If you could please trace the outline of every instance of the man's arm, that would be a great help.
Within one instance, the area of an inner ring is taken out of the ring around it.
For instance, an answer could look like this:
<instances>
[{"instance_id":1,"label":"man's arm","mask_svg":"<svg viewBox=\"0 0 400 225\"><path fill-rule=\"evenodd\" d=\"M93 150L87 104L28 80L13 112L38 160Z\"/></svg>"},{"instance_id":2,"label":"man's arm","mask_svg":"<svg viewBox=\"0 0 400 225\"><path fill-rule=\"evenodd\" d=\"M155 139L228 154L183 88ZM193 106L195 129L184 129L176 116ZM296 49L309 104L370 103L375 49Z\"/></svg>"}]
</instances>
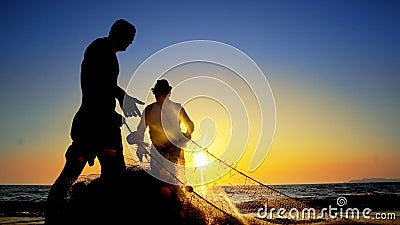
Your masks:
<instances>
[{"instance_id":1,"label":"man's arm","mask_svg":"<svg viewBox=\"0 0 400 225\"><path fill-rule=\"evenodd\" d=\"M137 131L137 136L138 140L142 141L143 143L144 139L144 134L147 127L146 120L146 112L148 109L148 107L147 106L143 112L143 115L145 116L142 116L140 121L137 127L136 133Z\"/></svg>"},{"instance_id":2,"label":"man's arm","mask_svg":"<svg viewBox=\"0 0 400 225\"><path fill-rule=\"evenodd\" d=\"M187 129L186 132L185 136L188 138L190 138L192 133L193 133L194 129L194 124L190 118L189 117L184 108L182 106L180 113L180 119L185 125Z\"/></svg>"},{"instance_id":3,"label":"man's arm","mask_svg":"<svg viewBox=\"0 0 400 225\"><path fill-rule=\"evenodd\" d=\"M147 150L147 147L149 147L149 144L144 142L144 135L147 125L145 121L145 116L143 116L140 121L137 127L137 130L133 132L128 135L127 140L129 144L135 144L137 145L136 156L138 157L139 161L143 162L143 156L144 156L148 159L149 154ZM142 114L146 115L146 113L145 112ZM145 108L145 110L146 112L147 108Z\"/></svg>"},{"instance_id":4,"label":"man's arm","mask_svg":"<svg viewBox=\"0 0 400 225\"><path fill-rule=\"evenodd\" d=\"M121 106L123 105L123 102L125 94L126 94L124 90L117 85L114 87L114 91L116 99L117 99Z\"/></svg>"},{"instance_id":5,"label":"man's arm","mask_svg":"<svg viewBox=\"0 0 400 225\"><path fill-rule=\"evenodd\" d=\"M135 116L141 116L141 114L136 104L139 104L144 105L145 103L135 98L130 96L121 88L117 85L114 88L114 93L126 117Z\"/></svg>"},{"instance_id":6,"label":"man's arm","mask_svg":"<svg viewBox=\"0 0 400 225\"><path fill-rule=\"evenodd\" d=\"M145 121L145 116L144 116L142 117L141 117L140 121L137 127L136 131L131 132L127 137L128 143L131 144L137 144L139 145L144 142L144 134L147 127L147 125ZM147 107L146 107L143 113L144 115L147 108Z\"/></svg>"}]
</instances>

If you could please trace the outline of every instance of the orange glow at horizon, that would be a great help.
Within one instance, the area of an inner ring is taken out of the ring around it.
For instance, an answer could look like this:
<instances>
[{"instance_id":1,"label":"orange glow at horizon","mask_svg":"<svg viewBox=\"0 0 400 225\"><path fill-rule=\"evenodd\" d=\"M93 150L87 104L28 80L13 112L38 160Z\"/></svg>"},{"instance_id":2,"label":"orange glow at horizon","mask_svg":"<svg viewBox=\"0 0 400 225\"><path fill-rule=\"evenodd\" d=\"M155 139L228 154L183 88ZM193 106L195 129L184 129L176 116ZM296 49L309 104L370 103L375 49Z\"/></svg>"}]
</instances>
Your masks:
<instances>
[{"instance_id":1,"label":"orange glow at horizon","mask_svg":"<svg viewBox=\"0 0 400 225\"><path fill-rule=\"evenodd\" d=\"M247 147L237 166L250 176L267 184L318 183L325 183L346 182L353 179L370 178L399 178L400 166L397 161L400 157L397 144L381 135L379 136L357 105L352 105L336 96L331 96L327 93L313 92L311 88L298 88L288 85L284 81L281 86L275 82L274 95L276 99L277 109L277 123L275 135L271 148L266 158L261 166L251 173L247 171L248 165L256 145L255 138L251 136ZM12 171L1 174L0 183L5 184L52 184L61 171L65 161L64 153L70 141L67 131L63 131L64 136L53 141L46 146L39 143L23 146L30 151L25 151L19 147L11 150L1 156L0 171ZM238 140L230 140L231 125L229 121L229 116L212 105L188 105L187 112L196 125L206 116L210 116L215 123L216 137L208 148L212 154L221 155L229 142ZM86 166L82 174L100 173L100 166L97 159L93 167ZM200 127L196 127L196 131L193 135L194 139L200 137ZM124 146L127 156L131 158L128 148ZM239 128L232 132L242 132ZM64 126L62 130L68 130ZM66 122L70 121L69 116ZM243 137L248 136L243 133Z\"/></svg>"}]
</instances>

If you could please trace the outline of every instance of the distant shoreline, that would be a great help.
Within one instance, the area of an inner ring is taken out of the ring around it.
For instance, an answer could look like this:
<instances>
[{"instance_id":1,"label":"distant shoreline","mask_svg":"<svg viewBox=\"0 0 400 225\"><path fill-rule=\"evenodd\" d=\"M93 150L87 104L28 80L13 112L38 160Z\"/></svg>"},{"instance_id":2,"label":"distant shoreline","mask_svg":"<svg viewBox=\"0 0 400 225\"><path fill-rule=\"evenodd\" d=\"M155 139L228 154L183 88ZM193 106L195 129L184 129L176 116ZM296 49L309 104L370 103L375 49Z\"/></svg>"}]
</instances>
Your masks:
<instances>
[{"instance_id":1,"label":"distant shoreline","mask_svg":"<svg viewBox=\"0 0 400 225\"><path fill-rule=\"evenodd\" d=\"M347 183L378 183L395 182L400 182L400 179L396 179L382 178L365 178L361 179L356 179L348 181Z\"/></svg>"}]
</instances>

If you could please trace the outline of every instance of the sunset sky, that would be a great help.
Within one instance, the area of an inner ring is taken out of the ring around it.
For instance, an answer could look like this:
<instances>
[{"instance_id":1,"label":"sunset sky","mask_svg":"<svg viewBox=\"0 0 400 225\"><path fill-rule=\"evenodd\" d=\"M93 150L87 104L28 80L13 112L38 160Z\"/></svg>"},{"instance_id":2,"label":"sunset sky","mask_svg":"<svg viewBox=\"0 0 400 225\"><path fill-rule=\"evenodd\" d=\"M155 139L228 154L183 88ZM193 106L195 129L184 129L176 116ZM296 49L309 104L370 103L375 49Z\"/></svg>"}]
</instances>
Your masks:
<instances>
[{"instance_id":1,"label":"sunset sky","mask_svg":"<svg viewBox=\"0 0 400 225\"><path fill-rule=\"evenodd\" d=\"M117 53L120 65L119 85L126 88L132 75L146 59L161 49L180 42L195 40L210 40L228 44L247 54L260 68L266 76L273 94L276 106L276 125L275 136L268 155L256 170L247 174L267 184L316 183L346 182L353 179L370 178L400 178L400 103L400 26L400 1L390 1L191 1L23 1L18 0L0 2L0 44L2 52L0 56L0 184L52 184L60 172L65 162L64 154L71 141L69 134L72 119L80 104L80 66L85 48L96 38L106 36L112 23L121 17L132 22L137 27L137 34L133 43L126 52ZM208 111L195 112L193 108L191 114L196 124ZM246 153L239 165L247 169L249 158ZM99 172L99 167L97 162L94 167L85 169L84 173ZM223 118L217 123L217 137L224 129L218 131L218 127L224 126ZM128 92L135 97L140 93Z\"/></svg>"}]
</instances>

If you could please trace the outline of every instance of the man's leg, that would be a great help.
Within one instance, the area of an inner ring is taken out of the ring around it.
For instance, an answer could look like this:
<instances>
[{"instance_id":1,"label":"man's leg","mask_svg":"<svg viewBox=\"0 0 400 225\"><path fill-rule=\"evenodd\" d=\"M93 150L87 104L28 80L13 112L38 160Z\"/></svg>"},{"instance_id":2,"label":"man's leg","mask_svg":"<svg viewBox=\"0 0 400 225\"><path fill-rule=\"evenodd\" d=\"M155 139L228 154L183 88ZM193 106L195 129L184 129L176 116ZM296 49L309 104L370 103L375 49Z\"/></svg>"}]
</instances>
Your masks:
<instances>
[{"instance_id":1,"label":"man's leg","mask_svg":"<svg viewBox=\"0 0 400 225\"><path fill-rule=\"evenodd\" d=\"M125 172L126 171L126 167L122 150L119 150L107 148L102 150L100 154L98 155L98 159L101 166L101 178L104 180L111 181L121 177Z\"/></svg>"},{"instance_id":2,"label":"man's leg","mask_svg":"<svg viewBox=\"0 0 400 225\"><path fill-rule=\"evenodd\" d=\"M122 140L120 128L116 128L111 134L109 138L109 143L106 145L111 147L106 147L97 155L99 162L101 166L101 178L104 180L115 181L116 177L118 179L125 174L126 170L126 166L123 154Z\"/></svg>"},{"instance_id":3,"label":"man's leg","mask_svg":"<svg viewBox=\"0 0 400 225\"><path fill-rule=\"evenodd\" d=\"M50 189L47 200L46 213L46 224L49 224L56 219L58 213L63 204L68 192L72 185L77 179L83 170L86 163L86 159L84 157L73 154L70 152L77 152L76 146L72 145L68 149L66 155L66 162L62 171Z\"/></svg>"}]
</instances>

